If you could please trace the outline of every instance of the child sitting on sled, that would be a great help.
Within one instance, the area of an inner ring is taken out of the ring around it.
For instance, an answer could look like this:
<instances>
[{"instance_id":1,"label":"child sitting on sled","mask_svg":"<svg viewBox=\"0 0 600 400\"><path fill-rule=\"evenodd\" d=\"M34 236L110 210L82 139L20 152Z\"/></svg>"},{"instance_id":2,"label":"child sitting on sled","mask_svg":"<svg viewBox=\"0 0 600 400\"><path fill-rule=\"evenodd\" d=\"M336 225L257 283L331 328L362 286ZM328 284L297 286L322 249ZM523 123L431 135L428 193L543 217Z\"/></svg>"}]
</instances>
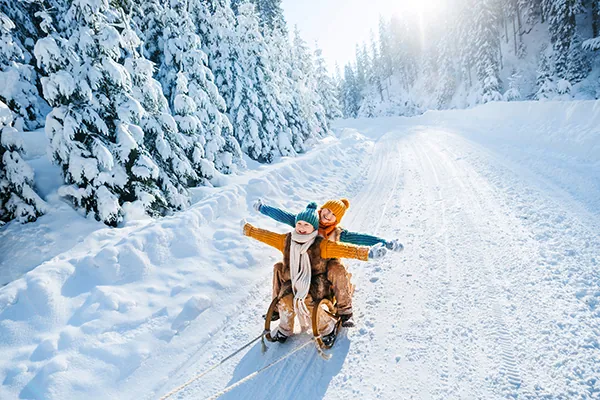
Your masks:
<instances>
[{"instance_id":1,"label":"child sitting on sled","mask_svg":"<svg viewBox=\"0 0 600 400\"><path fill-rule=\"evenodd\" d=\"M371 247L350 245L327 240L318 234L319 224L319 215L317 211L317 204L313 202L309 204L305 210L295 216L295 230L287 234L280 234L255 227L243 221L243 234L276 248L283 253L283 262L279 278L284 282L276 296L280 299L278 306L281 321L274 339L282 343L293 333L294 325L294 317L297 315L303 329L308 328L312 307L328 294L329 284L327 277L327 260L333 258L351 258L365 261L382 257L386 254L386 249L381 242ZM323 333L323 343L332 342L335 338L334 325L331 320L319 321L319 331Z\"/></svg>"},{"instance_id":2,"label":"child sitting on sled","mask_svg":"<svg viewBox=\"0 0 600 400\"><path fill-rule=\"evenodd\" d=\"M339 200L330 200L324 203L317 211L319 219L318 226L318 234L331 241L348 243L360 246L373 246L379 243L383 244L388 250L397 251L403 251L403 245L396 239L389 241L379 237L362 233L349 231L339 226L350 204L346 198ZM339 258L328 259L326 268L327 278L331 284L338 303L338 310L344 327L351 327L355 326L353 317L352 298L354 286L351 282L351 275ZM279 222L295 227L296 223L296 215L285 210L267 205L259 198L254 204L255 210ZM274 265L273 284L273 299L278 295L283 281L280 274L284 265L280 262ZM275 314L272 320L276 320L280 317Z\"/></svg>"}]
</instances>

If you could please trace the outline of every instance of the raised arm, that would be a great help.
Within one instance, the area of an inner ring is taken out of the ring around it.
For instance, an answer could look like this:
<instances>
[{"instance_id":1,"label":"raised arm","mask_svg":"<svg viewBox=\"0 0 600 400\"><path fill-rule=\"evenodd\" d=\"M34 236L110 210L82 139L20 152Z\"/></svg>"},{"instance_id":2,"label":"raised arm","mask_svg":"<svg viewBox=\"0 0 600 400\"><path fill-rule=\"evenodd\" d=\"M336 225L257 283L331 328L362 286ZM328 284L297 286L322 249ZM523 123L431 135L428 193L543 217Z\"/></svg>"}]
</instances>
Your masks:
<instances>
[{"instance_id":1,"label":"raised arm","mask_svg":"<svg viewBox=\"0 0 600 400\"><path fill-rule=\"evenodd\" d=\"M253 238L266 244L277 249L283 253L285 246L286 234L280 234L259 228L255 227L247 222L243 227L243 235Z\"/></svg>"},{"instance_id":2,"label":"raised arm","mask_svg":"<svg viewBox=\"0 0 600 400\"><path fill-rule=\"evenodd\" d=\"M295 222L296 215L289 212L275 207L269 206L263 203L261 199L258 199L254 204L254 208L261 213L279 222L283 223L292 227L295 227L296 220Z\"/></svg>"}]
</instances>

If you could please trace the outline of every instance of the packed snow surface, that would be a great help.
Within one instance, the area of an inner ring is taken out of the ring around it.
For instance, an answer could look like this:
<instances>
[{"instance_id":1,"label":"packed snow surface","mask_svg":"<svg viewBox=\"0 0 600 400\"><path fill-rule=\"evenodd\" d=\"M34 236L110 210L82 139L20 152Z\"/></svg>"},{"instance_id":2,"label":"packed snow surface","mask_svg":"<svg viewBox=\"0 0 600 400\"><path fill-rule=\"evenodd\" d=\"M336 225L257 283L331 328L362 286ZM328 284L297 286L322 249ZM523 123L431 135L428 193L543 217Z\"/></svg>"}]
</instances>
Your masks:
<instances>
[{"instance_id":1,"label":"packed snow surface","mask_svg":"<svg viewBox=\"0 0 600 400\"><path fill-rule=\"evenodd\" d=\"M255 225L283 232L290 231L252 210L255 198L293 211L303 209L308 202L347 197L351 205L342 223L346 228L402 241L406 249L375 262L346 261L357 288L354 303L357 327L342 331L328 362L319 357L312 344L221 397L229 399L501 399L591 399L600 397L600 169L600 101L495 103L463 111L428 112L421 116L337 121L336 137L326 139L301 157L279 159L272 165L254 165L245 173L227 179L220 188L196 188L190 209L158 220L136 217L132 210L122 228L113 229L81 216L58 198L59 170L48 168L39 131L25 140L25 148L36 173L36 185L53 210L33 224L10 223L0 230L0 299L0 399L156 399L198 375L261 333L271 288L271 266L281 258L277 251L241 235L239 221L244 217ZM177 393L172 398L199 399L210 397L309 340L308 334L299 334L282 345L273 343L264 355L259 342Z\"/></svg>"}]
</instances>

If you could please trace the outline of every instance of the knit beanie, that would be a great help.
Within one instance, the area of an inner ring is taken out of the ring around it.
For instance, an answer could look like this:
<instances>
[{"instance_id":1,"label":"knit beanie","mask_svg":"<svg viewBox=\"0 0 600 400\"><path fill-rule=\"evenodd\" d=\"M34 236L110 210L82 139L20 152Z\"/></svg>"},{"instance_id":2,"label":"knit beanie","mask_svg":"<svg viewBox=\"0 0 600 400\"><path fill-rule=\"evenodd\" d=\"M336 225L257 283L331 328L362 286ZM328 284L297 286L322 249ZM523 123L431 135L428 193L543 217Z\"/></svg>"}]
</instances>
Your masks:
<instances>
[{"instance_id":1,"label":"knit beanie","mask_svg":"<svg viewBox=\"0 0 600 400\"><path fill-rule=\"evenodd\" d=\"M317 204L314 202L310 202L307 206L305 210L296 215L296 219L295 222L298 223L298 221L304 221L311 224L315 229L319 229L319 216L317 212Z\"/></svg>"},{"instance_id":2,"label":"knit beanie","mask_svg":"<svg viewBox=\"0 0 600 400\"><path fill-rule=\"evenodd\" d=\"M321 206L321 210L322 209L326 208L332 211L336 218L338 223L340 222L349 206L349 201L346 199L342 199L340 200L330 200L325 203Z\"/></svg>"}]
</instances>

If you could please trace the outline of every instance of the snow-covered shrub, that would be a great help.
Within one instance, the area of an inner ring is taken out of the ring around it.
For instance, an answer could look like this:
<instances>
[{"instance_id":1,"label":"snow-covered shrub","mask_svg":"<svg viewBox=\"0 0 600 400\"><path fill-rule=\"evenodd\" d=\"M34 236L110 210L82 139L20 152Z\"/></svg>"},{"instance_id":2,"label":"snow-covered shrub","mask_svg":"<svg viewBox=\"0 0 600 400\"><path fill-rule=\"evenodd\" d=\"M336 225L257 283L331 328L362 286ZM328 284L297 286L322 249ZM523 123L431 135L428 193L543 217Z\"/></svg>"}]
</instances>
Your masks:
<instances>
[{"instance_id":1,"label":"snow-covered shrub","mask_svg":"<svg viewBox=\"0 0 600 400\"><path fill-rule=\"evenodd\" d=\"M37 76L33 67L24 63L24 56L23 52L13 39L11 32L16 27L5 13L0 12L0 101L4 102L16 115L14 123L16 128L20 130L26 129L31 130L40 126L43 121L43 116L48 106L41 100L35 85Z\"/></svg>"},{"instance_id":2,"label":"snow-covered shrub","mask_svg":"<svg viewBox=\"0 0 600 400\"><path fill-rule=\"evenodd\" d=\"M47 211L47 204L34 192L33 183L34 174L32 168L21 158L22 140L17 130L12 126L13 118L12 112L4 103L0 101L0 225L11 220L16 219L21 222L32 222Z\"/></svg>"}]
</instances>

